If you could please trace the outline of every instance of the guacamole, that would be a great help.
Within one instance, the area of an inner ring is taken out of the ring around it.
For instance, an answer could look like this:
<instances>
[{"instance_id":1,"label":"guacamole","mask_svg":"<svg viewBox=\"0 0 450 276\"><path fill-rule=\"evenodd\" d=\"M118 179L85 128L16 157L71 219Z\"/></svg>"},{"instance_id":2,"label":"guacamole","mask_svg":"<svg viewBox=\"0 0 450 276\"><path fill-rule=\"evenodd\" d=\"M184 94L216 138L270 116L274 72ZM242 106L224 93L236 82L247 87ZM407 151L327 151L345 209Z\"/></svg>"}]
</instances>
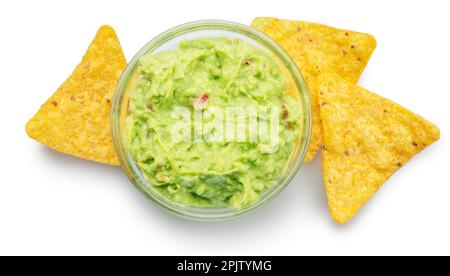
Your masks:
<instances>
[{"instance_id":1,"label":"guacamole","mask_svg":"<svg viewBox=\"0 0 450 276\"><path fill-rule=\"evenodd\" d=\"M225 38L203 38L182 41L177 49L144 55L139 62L140 78L131 91L125 133L125 141L127 149L151 187L164 196L177 203L197 207L245 207L258 201L262 193L273 187L284 173L299 138L301 113L301 105L288 94L288 80L278 64L270 54L242 40ZM183 134L179 137L173 134Z\"/></svg>"}]
</instances>

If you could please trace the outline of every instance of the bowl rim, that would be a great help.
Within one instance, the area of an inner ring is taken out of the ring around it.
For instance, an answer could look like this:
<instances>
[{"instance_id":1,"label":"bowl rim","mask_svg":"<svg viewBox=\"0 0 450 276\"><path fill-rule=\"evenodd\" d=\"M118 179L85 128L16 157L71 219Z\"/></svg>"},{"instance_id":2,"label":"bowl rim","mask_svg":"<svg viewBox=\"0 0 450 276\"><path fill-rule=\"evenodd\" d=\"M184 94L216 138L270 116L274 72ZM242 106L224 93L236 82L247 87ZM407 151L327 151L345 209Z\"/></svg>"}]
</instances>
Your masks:
<instances>
[{"instance_id":1,"label":"bowl rim","mask_svg":"<svg viewBox=\"0 0 450 276\"><path fill-rule=\"evenodd\" d=\"M200 20L179 25L169 29L152 39L138 52L128 64L121 76L116 87L113 98L111 112L111 128L114 148L122 169L136 189L162 209L174 215L192 220L209 221L232 219L248 214L269 203L281 193L292 181L303 164L310 143L312 130L312 108L310 95L304 79L296 64L286 51L271 38L259 31L249 26L229 21L219 20ZM292 155L289 162L295 161L295 165L290 169L282 181L273 187L273 191L253 204L240 208L228 208L219 213L210 213L206 211L214 208L198 208L188 207L178 204L163 196L153 189L153 194L143 187L146 181L142 175L137 165L128 153L122 140L121 113L123 106L123 99L130 81L138 66L140 57L153 51L178 36L202 30L211 31L225 31L238 34L247 37L263 46L283 62L297 89L303 106L303 133L300 134L301 140L296 146L297 153Z\"/></svg>"}]
</instances>

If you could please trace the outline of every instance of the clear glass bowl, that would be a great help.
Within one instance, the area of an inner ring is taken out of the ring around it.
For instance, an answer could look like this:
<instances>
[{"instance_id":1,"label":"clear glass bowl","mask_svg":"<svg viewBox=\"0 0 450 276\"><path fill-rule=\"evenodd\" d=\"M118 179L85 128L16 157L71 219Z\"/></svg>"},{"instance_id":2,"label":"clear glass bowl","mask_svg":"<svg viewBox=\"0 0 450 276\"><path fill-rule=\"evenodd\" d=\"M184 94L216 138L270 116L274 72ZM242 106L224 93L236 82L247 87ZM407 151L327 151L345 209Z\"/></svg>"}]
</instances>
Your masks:
<instances>
[{"instance_id":1,"label":"clear glass bowl","mask_svg":"<svg viewBox=\"0 0 450 276\"><path fill-rule=\"evenodd\" d=\"M171 29L163 33L152 40L139 51L131 61L120 79L114 95L111 119L114 145L122 168L135 187L145 196L170 213L189 219L200 220L220 220L234 218L251 212L269 202L282 192L292 180L303 163L309 145L311 130L311 105L308 91L302 76L292 59L280 46L267 36L250 27L236 23L216 20L209 20L189 23ZM279 62L280 67L290 82L291 87L295 95L291 95L299 102L303 110L300 135L287 167L285 175L279 179L276 185L261 194L259 201L251 205L240 208L218 208L187 206L174 202L154 190L144 177L139 168L132 158L127 150L123 137L125 126L125 120L128 110L129 94L140 77L138 70L138 62L141 57L149 53L156 53L162 51L176 49L181 41L189 39L201 38L220 37L239 38L272 54L275 60Z\"/></svg>"}]
</instances>

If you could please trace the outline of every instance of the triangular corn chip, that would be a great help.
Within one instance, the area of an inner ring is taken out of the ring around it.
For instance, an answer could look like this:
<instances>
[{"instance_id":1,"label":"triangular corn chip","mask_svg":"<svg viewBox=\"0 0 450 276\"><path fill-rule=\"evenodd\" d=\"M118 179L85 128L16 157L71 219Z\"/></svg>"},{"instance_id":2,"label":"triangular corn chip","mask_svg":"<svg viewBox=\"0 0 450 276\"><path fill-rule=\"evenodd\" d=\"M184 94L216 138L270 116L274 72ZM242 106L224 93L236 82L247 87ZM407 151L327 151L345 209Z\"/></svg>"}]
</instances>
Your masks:
<instances>
[{"instance_id":1,"label":"triangular corn chip","mask_svg":"<svg viewBox=\"0 0 450 276\"><path fill-rule=\"evenodd\" d=\"M379 189L389 178L413 157L440 138L440 130L433 124L397 104L353 84L334 76L324 78L319 88L319 97L323 139L323 166L324 180L328 196L330 211L334 220L339 223L345 223L352 219L359 210Z\"/></svg>"},{"instance_id":2,"label":"triangular corn chip","mask_svg":"<svg viewBox=\"0 0 450 276\"><path fill-rule=\"evenodd\" d=\"M311 143L309 150L306 157L306 162L312 161L320 148L322 141L321 137L318 98L315 80L318 76L324 73L335 73L344 79L353 83L357 83L365 68L376 46L376 40L372 35L350 31L338 29L318 24L299 21L282 20L274 18L257 18L253 21L252 26L268 35L284 48L297 64L309 88L312 102L313 114L313 127Z\"/></svg>"},{"instance_id":3,"label":"triangular corn chip","mask_svg":"<svg viewBox=\"0 0 450 276\"><path fill-rule=\"evenodd\" d=\"M60 152L101 163L117 165L118 163L113 146L110 125L110 114L112 98L117 82L127 64L118 39L114 30L108 26L101 27L82 60L72 74L56 92L40 109L34 117L27 123L26 132L30 137Z\"/></svg>"}]
</instances>

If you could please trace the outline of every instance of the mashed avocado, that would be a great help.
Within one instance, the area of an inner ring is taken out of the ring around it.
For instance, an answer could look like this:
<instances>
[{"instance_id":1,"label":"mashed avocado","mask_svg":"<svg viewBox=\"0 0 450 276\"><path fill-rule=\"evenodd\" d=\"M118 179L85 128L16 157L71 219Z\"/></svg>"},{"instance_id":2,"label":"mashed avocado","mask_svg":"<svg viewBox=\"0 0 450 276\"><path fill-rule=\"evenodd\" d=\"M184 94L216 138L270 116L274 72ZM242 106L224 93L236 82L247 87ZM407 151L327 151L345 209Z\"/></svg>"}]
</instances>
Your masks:
<instances>
[{"instance_id":1,"label":"mashed avocado","mask_svg":"<svg viewBox=\"0 0 450 276\"><path fill-rule=\"evenodd\" d=\"M284 173L288 162L294 150L300 131L300 104L287 94L288 81L271 55L252 45L238 39L220 38L204 38L180 42L179 49L145 55L139 62L140 78L130 94L129 112L126 123L125 142L132 157L153 189L175 202L196 207L244 207L258 201L261 194L273 186ZM226 136L222 139L206 139L214 134L226 134L231 125L251 125L251 122L266 123L271 134L277 130L278 138L275 142L259 133L255 136L255 129L245 129L244 135L240 138ZM182 121L188 130L183 139L174 139L174 125L180 125L180 118L175 111L182 109L189 121ZM237 110L244 110L235 116L228 116L227 110L233 107ZM218 123L222 122L225 130L219 131ZM219 116L217 110L223 110L223 116ZM198 117L203 125L198 129Z\"/></svg>"}]
</instances>

